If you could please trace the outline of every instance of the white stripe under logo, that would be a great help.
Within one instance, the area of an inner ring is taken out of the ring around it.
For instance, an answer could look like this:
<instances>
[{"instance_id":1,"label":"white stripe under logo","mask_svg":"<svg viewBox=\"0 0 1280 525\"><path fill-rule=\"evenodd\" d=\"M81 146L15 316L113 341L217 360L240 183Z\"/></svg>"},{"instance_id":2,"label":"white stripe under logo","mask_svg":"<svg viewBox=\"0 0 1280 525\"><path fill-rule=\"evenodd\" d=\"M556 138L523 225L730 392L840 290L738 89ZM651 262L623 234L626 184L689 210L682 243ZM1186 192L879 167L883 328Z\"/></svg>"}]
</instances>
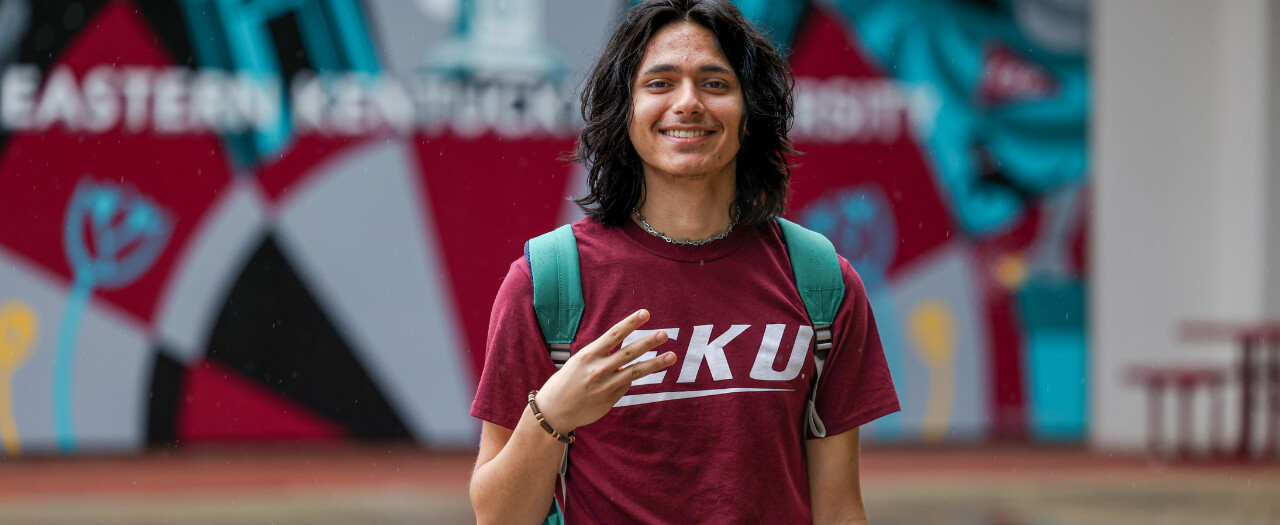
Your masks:
<instances>
[{"instance_id":1,"label":"white stripe under logo","mask_svg":"<svg viewBox=\"0 0 1280 525\"><path fill-rule=\"evenodd\" d=\"M613 407L631 406L666 401L744 392L785 392L794 391L790 389L760 388L726 388L724 389L717 389L693 391L665 392L646 394L624 395Z\"/></svg>"}]
</instances>

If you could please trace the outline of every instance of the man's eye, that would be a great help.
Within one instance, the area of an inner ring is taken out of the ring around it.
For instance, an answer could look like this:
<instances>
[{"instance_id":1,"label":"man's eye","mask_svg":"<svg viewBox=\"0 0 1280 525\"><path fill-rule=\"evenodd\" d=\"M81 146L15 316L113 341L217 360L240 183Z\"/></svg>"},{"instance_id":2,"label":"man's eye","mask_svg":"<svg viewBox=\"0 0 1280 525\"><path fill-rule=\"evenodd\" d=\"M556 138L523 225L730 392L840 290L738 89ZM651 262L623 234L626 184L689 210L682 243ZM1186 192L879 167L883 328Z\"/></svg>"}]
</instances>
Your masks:
<instances>
[{"instance_id":1,"label":"man's eye","mask_svg":"<svg viewBox=\"0 0 1280 525\"><path fill-rule=\"evenodd\" d=\"M645 87L660 89L670 87L670 84L664 81L652 81Z\"/></svg>"},{"instance_id":2,"label":"man's eye","mask_svg":"<svg viewBox=\"0 0 1280 525\"><path fill-rule=\"evenodd\" d=\"M710 81L706 83L706 87L713 89L724 89L728 88L728 84L724 82L718 81Z\"/></svg>"}]
</instances>

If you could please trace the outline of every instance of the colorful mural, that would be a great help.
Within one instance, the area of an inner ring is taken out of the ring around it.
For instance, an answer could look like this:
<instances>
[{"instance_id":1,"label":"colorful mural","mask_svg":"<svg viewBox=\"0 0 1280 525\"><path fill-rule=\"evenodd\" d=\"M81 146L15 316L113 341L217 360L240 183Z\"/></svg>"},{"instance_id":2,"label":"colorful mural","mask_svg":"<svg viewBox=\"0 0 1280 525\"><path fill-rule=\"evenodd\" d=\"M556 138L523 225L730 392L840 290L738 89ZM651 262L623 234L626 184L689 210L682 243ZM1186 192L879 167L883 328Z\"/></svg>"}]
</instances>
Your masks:
<instances>
[{"instance_id":1,"label":"colorful mural","mask_svg":"<svg viewBox=\"0 0 1280 525\"><path fill-rule=\"evenodd\" d=\"M490 301L525 240L581 215L565 198L583 187L583 170L558 158L573 147L578 121L575 88L626 2L455 0L95 0L60 2L0 0L0 327L0 428L5 454L114 450L233 441L411 440L441 448L474 447L479 425L466 414L481 363ZM1088 95L1085 2L1037 0L794 1L742 0L737 4L787 50L797 78L796 164L789 217L827 234L864 277L905 410L866 429L870 439L893 442L1083 439L1085 425L1084 218L1088 200L1085 131Z\"/></svg>"},{"instance_id":2,"label":"colorful mural","mask_svg":"<svg viewBox=\"0 0 1280 525\"><path fill-rule=\"evenodd\" d=\"M980 1L926 0L897 1L839 0L807 4L802 18L764 3L742 2L778 35L793 35L786 46L797 78L797 121L793 135L802 151L789 213L827 235L864 276L905 410L871 425L866 434L878 440L920 442L985 439L1080 441L1085 436L1087 356L1084 319L1085 231L1087 188L1087 2L1032 0Z\"/></svg>"}]
</instances>

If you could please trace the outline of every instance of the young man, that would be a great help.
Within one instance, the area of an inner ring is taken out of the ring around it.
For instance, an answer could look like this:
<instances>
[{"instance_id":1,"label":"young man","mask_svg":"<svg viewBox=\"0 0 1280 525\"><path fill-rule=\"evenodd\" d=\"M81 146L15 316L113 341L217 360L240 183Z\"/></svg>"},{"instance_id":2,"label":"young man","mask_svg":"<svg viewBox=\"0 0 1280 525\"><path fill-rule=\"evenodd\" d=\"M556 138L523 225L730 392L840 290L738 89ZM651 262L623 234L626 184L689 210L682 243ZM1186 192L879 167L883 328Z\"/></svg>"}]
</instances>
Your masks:
<instances>
[{"instance_id":1,"label":"young man","mask_svg":"<svg viewBox=\"0 0 1280 525\"><path fill-rule=\"evenodd\" d=\"M540 523L548 514L565 445L556 438L574 432L563 509L568 523L866 523L858 477L858 426L899 409L862 282L846 260L839 260L845 291L836 316L832 346L819 381L816 405L829 437L805 434L806 407L814 377L814 332L794 280L784 237L774 217L782 213L789 176L785 155L794 153L786 136L792 118L791 73L774 48L726 0L649 0L632 8L598 60L583 93L585 127L576 156L589 167L590 194L577 201L590 216L572 225L579 254L585 311L567 362L557 371L535 316L528 260L513 262L493 307L485 364L472 414L483 420L482 438L470 494L480 523Z\"/></svg>"}]
</instances>

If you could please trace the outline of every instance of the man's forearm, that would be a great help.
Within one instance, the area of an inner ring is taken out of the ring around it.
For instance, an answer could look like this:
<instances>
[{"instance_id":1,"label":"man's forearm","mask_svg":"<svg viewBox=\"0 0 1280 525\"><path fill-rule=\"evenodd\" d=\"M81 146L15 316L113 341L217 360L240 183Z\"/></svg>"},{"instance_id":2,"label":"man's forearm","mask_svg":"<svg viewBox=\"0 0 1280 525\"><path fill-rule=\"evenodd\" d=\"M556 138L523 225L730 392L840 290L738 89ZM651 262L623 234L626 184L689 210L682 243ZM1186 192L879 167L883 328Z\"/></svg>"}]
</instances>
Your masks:
<instances>
[{"instance_id":1,"label":"man's forearm","mask_svg":"<svg viewBox=\"0 0 1280 525\"><path fill-rule=\"evenodd\" d=\"M665 369L675 362L674 352L667 352L654 358L627 365L643 354L669 340L665 332L658 330L615 351L629 335L649 320L649 313L642 309L630 315L598 338L577 351L538 391L538 402L547 423L562 432L571 432L580 426L589 424L604 416L617 402L635 380ZM471 486L472 503L480 523L540 523L550 508L557 472L566 447L541 427L530 408L526 407L515 429L510 431L492 423L486 423Z\"/></svg>"},{"instance_id":2,"label":"man's forearm","mask_svg":"<svg viewBox=\"0 0 1280 525\"><path fill-rule=\"evenodd\" d=\"M494 523L507 524L529 523L536 524L544 520L550 507L555 485L556 475L565 446L541 429L527 407L509 440L493 458L477 467L473 473L470 485L470 496L480 524Z\"/></svg>"}]
</instances>

